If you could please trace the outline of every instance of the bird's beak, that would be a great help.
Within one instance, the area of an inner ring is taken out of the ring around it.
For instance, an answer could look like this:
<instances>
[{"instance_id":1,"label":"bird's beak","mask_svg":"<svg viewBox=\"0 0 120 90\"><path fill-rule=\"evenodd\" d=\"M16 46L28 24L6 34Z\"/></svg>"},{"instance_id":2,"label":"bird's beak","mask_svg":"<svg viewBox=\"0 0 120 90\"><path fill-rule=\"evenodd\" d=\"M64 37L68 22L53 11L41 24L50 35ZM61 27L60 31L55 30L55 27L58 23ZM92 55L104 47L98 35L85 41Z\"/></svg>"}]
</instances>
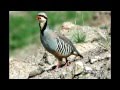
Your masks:
<instances>
[{"instance_id":1,"label":"bird's beak","mask_svg":"<svg viewBox=\"0 0 120 90\"><path fill-rule=\"evenodd\" d=\"M41 17L37 15L36 18L36 20L39 20Z\"/></svg>"}]
</instances>

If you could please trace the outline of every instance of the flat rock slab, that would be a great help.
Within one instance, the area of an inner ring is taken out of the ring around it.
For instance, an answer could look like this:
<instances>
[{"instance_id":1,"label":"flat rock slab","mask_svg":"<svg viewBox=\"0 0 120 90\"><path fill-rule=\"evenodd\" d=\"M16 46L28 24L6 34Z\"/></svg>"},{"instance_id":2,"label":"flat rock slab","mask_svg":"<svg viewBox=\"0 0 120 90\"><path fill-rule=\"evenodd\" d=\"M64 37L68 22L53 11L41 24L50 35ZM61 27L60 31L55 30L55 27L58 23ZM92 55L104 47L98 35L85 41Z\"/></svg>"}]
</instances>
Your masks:
<instances>
[{"instance_id":1,"label":"flat rock slab","mask_svg":"<svg viewBox=\"0 0 120 90\"><path fill-rule=\"evenodd\" d=\"M37 66L33 66L28 63L22 62L23 61L14 60L10 60L9 63L9 70L10 68L9 75L9 79L27 79L29 77L29 73L32 71L37 69L38 67Z\"/></svg>"}]
</instances>

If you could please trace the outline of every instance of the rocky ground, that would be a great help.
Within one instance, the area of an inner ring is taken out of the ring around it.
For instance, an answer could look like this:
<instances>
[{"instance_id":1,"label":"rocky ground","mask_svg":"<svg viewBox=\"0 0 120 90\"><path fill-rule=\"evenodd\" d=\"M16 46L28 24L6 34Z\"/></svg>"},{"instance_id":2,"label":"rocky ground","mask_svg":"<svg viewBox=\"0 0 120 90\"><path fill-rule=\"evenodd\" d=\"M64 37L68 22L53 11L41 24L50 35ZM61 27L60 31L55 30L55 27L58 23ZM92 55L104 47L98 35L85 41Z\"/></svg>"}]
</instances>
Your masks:
<instances>
[{"instance_id":1,"label":"rocky ground","mask_svg":"<svg viewBox=\"0 0 120 90\"><path fill-rule=\"evenodd\" d=\"M84 57L83 59L79 58L80 57L75 58L75 56L72 56L68 57L68 60L72 62L71 63L69 66L64 66L61 68L56 69L52 69L57 63L57 61L55 57L51 54L45 51L43 47L41 46L35 45L29 46L22 51L15 55L11 57L10 56L9 65L9 78L12 79L111 79L111 35L110 21L107 25L108 28L93 27L87 26L83 26L75 25L69 22L63 23L61 33L70 39L74 44L77 49ZM76 32L80 33L79 32L79 31L85 34L86 35L85 42L83 43L74 43L74 41L71 37L71 33ZM67 28L66 25L69 26L71 25L71 27ZM16 53L18 53L17 50Z\"/></svg>"}]
</instances>

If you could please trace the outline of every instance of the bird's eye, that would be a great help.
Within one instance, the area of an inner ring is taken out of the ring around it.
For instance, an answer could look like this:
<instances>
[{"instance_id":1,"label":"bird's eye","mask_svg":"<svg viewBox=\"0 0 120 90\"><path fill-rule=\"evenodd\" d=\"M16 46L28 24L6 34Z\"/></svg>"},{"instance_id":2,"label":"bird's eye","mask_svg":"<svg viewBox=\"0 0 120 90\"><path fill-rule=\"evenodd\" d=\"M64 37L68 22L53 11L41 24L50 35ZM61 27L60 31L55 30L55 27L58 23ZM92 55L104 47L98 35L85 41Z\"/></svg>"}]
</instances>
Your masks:
<instances>
[{"instance_id":1,"label":"bird's eye","mask_svg":"<svg viewBox=\"0 0 120 90\"><path fill-rule=\"evenodd\" d=\"M39 16L35 17L38 19L41 19L41 17Z\"/></svg>"},{"instance_id":2,"label":"bird's eye","mask_svg":"<svg viewBox=\"0 0 120 90\"><path fill-rule=\"evenodd\" d=\"M39 17L38 15L38 19L41 19L40 15Z\"/></svg>"}]
</instances>

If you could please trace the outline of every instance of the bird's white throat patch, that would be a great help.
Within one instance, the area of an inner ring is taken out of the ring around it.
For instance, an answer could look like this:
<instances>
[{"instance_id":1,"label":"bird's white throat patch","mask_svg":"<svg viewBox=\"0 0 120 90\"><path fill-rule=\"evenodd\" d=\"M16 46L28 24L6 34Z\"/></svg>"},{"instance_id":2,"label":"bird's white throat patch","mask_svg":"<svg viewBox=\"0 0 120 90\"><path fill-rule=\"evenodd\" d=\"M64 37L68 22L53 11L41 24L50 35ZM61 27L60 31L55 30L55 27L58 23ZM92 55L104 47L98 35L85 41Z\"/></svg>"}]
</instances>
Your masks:
<instances>
[{"instance_id":1,"label":"bird's white throat patch","mask_svg":"<svg viewBox=\"0 0 120 90\"><path fill-rule=\"evenodd\" d=\"M41 30L42 30L45 24L45 22L41 22L43 23L40 23Z\"/></svg>"}]
</instances>

